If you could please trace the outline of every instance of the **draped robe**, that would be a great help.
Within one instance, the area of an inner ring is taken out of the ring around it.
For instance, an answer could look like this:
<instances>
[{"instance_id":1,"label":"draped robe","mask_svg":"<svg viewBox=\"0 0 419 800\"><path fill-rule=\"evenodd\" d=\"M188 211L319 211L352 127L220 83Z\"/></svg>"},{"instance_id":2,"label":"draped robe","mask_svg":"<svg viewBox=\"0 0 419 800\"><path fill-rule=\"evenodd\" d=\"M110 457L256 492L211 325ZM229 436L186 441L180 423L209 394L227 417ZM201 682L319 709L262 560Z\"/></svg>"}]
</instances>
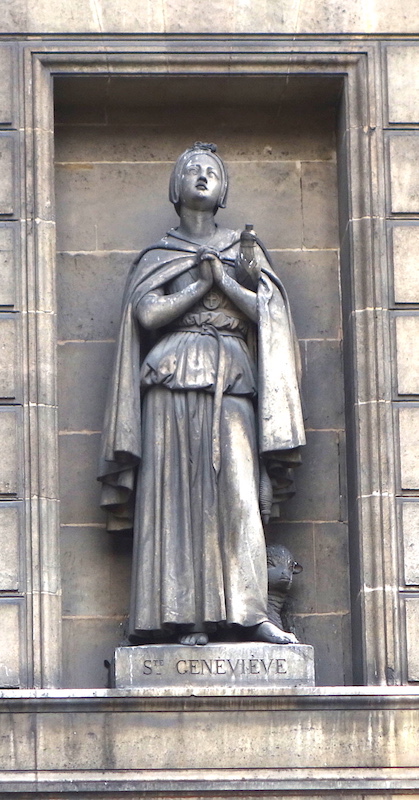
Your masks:
<instances>
[{"instance_id":1,"label":"draped robe","mask_svg":"<svg viewBox=\"0 0 419 800\"><path fill-rule=\"evenodd\" d=\"M140 300L150 292L170 294L197 279L194 262L199 245L181 237L172 230L161 241L141 253L132 266L125 289L120 330L103 431L99 479L102 483L102 505L108 512L108 530L134 529L130 624L130 637L140 637L175 626L214 622L252 626L267 619L267 573L265 543L259 505L260 465L275 464L284 472L298 462L298 449L305 441L298 380L298 357L286 293L260 247L256 255L262 267L257 289L257 323L251 322L217 290L197 304L173 325L153 333L143 330L136 315ZM239 235L236 231L218 229L208 244L217 249L224 267L234 278Z\"/></svg>"}]
</instances>

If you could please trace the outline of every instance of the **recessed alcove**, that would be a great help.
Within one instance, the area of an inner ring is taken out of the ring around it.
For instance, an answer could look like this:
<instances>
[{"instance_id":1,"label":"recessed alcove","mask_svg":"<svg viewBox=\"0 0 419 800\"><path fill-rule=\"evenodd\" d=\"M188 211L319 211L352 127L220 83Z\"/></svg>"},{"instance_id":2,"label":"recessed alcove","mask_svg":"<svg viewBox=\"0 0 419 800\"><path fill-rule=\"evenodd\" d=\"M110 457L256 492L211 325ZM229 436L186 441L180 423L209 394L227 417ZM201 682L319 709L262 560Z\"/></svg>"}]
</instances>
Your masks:
<instances>
[{"instance_id":1,"label":"recessed alcove","mask_svg":"<svg viewBox=\"0 0 419 800\"><path fill-rule=\"evenodd\" d=\"M55 129L57 260L59 436L64 648L64 687L105 687L108 675L104 664L121 640L128 607L130 575L130 536L106 534L104 517L98 506L99 486L95 480L99 437L125 276L136 253L161 235L178 220L166 194L172 163L180 152L196 140L216 142L230 174L228 207L217 215L222 224L236 229L251 221L269 250L288 292L302 352L308 443L303 454L303 465L296 473L296 495L282 510L282 520L270 526L269 536L288 546L304 569L295 579L291 593L293 621L301 640L316 646L318 683L327 685L352 683L351 662L348 537L345 495L345 437L336 145L337 112L342 86L340 78L306 76L296 77L55 77Z\"/></svg>"}]
</instances>

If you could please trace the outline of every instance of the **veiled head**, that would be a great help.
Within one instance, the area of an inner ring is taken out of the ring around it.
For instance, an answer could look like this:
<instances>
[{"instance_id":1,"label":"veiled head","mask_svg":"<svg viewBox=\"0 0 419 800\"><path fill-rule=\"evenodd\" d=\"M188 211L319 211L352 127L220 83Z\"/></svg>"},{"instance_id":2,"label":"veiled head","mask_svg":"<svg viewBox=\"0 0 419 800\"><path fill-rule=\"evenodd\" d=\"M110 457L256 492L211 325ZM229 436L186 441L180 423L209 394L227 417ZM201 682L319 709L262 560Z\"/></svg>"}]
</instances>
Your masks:
<instances>
[{"instance_id":1,"label":"veiled head","mask_svg":"<svg viewBox=\"0 0 419 800\"><path fill-rule=\"evenodd\" d=\"M182 182L188 169L191 164L198 163L214 164L214 170L219 177L219 189L217 196L214 200L214 214L219 207L225 208L228 186L228 177L226 168L223 161L216 152L216 145L196 142L193 146L184 151L177 160L171 175L169 189L169 199L173 203L178 214L180 213L181 201Z\"/></svg>"}]
</instances>

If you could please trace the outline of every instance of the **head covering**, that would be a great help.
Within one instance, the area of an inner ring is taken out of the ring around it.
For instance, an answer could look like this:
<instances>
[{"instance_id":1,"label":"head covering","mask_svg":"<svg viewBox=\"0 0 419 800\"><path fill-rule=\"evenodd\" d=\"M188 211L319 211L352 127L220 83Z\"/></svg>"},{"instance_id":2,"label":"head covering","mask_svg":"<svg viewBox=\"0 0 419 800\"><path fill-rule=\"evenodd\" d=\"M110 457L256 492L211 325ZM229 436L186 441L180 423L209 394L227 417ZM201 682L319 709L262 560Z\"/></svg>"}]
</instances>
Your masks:
<instances>
[{"instance_id":1,"label":"head covering","mask_svg":"<svg viewBox=\"0 0 419 800\"><path fill-rule=\"evenodd\" d=\"M219 168L221 173L221 186L219 198L217 204L217 208L224 208L226 203L228 184L228 177L226 168L224 163L217 153L217 146L212 143L195 142L193 146L184 151L179 157L176 162L171 175L169 187L169 200L173 203L178 214L180 211L180 187L182 174L186 164L193 155L200 154L210 155Z\"/></svg>"}]
</instances>

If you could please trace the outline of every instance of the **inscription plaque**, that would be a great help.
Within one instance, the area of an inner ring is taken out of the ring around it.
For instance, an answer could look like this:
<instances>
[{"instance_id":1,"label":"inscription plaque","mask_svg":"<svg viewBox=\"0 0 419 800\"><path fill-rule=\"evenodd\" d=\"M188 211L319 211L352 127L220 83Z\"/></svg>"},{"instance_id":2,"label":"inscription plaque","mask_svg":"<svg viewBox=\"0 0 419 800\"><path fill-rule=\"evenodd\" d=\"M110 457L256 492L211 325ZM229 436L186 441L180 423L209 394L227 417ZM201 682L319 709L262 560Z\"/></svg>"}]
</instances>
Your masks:
<instances>
[{"instance_id":1,"label":"inscription plaque","mask_svg":"<svg viewBox=\"0 0 419 800\"><path fill-rule=\"evenodd\" d=\"M276 645L261 643L224 643L207 645L203 648L173 644L118 647L115 652L113 668L113 685L118 688L170 689L176 687L183 688L187 694L193 687L233 687L314 686L314 650L311 646L298 644Z\"/></svg>"}]
</instances>

